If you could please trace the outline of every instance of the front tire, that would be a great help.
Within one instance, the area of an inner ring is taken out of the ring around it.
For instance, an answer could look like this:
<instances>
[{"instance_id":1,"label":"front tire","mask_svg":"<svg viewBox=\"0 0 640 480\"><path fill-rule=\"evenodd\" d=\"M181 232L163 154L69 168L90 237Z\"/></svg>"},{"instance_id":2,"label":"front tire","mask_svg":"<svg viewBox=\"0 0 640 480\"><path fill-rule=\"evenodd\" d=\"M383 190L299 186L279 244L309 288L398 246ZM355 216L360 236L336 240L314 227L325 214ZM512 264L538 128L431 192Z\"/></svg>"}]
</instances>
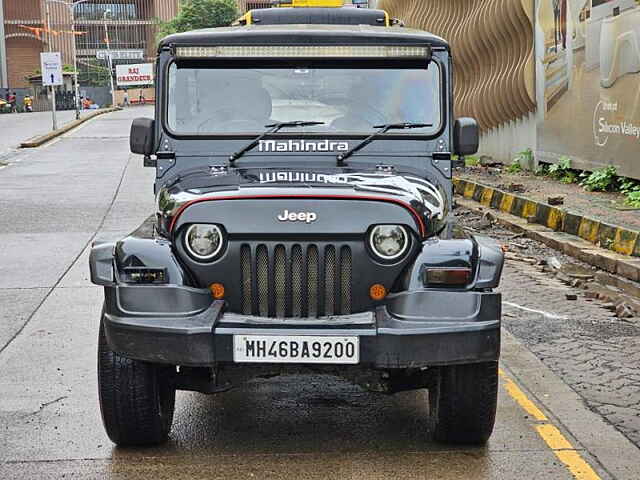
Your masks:
<instances>
[{"instance_id":1,"label":"front tire","mask_svg":"<svg viewBox=\"0 0 640 480\"><path fill-rule=\"evenodd\" d=\"M109 348L104 331L103 321L101 319L98 343L98 380L100 408L104 427L109 438L117 445L149 445L161 443L167 440L173 419L175 400L175 389L170 383L169 367L135 360L118 355Z\"/></svg>"},{"instance_id":2,"label":"front tire","mask_svg":"<svg viewBox=\"0 0 640 480\"><path fill-rule=\"evenodd\" d=\"M472 444L481 445L485 444L491 435L494 426L497 406L498 378L498 362L483 362L485 363L469 364L440 367L438 376L429 392L430 412L435 441L456 444Z\"/></svg>"}]
</instances>

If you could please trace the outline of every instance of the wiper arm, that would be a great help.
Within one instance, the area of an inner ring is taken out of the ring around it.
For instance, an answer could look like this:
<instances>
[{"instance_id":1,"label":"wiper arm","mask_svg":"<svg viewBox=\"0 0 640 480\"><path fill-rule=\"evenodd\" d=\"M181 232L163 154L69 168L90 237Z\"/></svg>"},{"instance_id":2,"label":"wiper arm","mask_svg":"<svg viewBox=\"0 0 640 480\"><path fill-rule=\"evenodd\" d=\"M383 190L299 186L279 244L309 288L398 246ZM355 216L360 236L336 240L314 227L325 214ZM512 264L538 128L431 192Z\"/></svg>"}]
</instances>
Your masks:
<instances>
[{"instance_id":1,"label":"wiper arm","mask_svg":"<svg viewBox=\"0 0 640 480\"><path fill-rule=\"evenodd\" d=\"M229 162L232 163L249 151L256 147L263 138L269 135L277 132L283 128L288 127L299 127L321 125L326 122L312 121L290 121L288 122L282 122L265 125L265 127L269 129L266 131L240 150L230 155Z\"/></svg>"},{"instance_id":2,"label":"wiper arm","mask_svg":"<svg viewBox=\"0 0 640 480\"><path fill-rule=\"evenodd\" d=\"M374 126L373 128L380 129L365 139L360 143L345 153L336 156L338 166L342 166L345 160L372 142L380 136L393 129L410 129L432 127L432 124L407 122L403 123L394 123Z\"/></svg>"}]
</instances>

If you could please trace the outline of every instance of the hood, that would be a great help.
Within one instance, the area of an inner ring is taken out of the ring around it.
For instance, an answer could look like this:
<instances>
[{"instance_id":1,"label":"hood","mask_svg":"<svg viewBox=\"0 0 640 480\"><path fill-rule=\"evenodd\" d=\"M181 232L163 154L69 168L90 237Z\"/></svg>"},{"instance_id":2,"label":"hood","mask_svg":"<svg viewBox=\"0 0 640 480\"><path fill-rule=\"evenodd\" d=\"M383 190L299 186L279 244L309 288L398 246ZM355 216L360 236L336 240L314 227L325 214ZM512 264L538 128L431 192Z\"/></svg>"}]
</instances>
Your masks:
<instances>
[{"instance_id":1,"label":"hood","mask_svg":"<svg viewBox=\"0 0 640 480\"><path fill-rule=\"evenodd\" d=\"M183 171L168 180L158 191L157 202L158 230L162 234L168 237L177 218L191 204L212 200L239 198L268 198L289 197L312 198L355 198L395 202L402 205L421 217L421 222L428 226L424 234L428 236L437 233L442 227L448 211L447 197L438 184L407 173L398 172L391 168L380 167L369 171L360 170L352 172L343 169L259 168L229 168L217 167L199 167Z\"/></svg>"}]
</instances>

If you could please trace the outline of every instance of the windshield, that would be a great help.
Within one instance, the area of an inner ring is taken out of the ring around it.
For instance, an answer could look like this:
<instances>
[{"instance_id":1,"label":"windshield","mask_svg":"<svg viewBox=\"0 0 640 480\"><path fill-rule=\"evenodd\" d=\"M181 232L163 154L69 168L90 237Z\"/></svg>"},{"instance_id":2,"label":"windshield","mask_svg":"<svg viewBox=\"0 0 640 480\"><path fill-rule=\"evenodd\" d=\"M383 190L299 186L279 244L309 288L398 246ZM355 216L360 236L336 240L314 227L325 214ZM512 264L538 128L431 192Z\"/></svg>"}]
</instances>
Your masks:
<instances>
[{"instance_id":1,"label":"windshield","mask_svg":"<svg viewBox=\"0 0 640 480\"><path fill-rule=\"evenodd\" d=\"M433 134L441 128L441 86L439 66L433 62L422 68L244 68L197 67L172 63L169 72L169 89L167 111L167 124L174 133L207 135L224 134L254 134L262 132L267 124L296 121L301 119L319 121L325 124L305 127L295 130L307 133L348 134L370 134L375 125L406 122L430 124L434 126L413 130L411 134Z\"/></svg>"}]
</instances>

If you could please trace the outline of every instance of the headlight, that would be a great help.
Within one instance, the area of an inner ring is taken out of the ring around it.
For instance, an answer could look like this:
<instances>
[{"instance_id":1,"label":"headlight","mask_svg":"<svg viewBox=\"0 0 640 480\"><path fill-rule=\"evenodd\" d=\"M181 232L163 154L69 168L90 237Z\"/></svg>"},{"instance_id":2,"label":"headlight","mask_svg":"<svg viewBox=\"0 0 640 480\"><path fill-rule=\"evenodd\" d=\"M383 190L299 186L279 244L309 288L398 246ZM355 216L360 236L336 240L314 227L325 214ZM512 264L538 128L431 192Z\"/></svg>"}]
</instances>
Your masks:
<instances>
[{"instance_id":1,"label":"headlight","mask_svg":"<svg viewBox=\"0 0 640 480\"><path fill-rule=\"evenodd\" d=\"M384 260L393 260L401 256L406 250L409 244L409 235L404 227L397 225L380 225L373 228L370 234L369 240L370 246L374 253Z\"/></svg>"},{"instance_id":2,"label":"headlight","mask_svg":"<svg viewBox=\"0 0 640 480\"><path fill-rule=\"evenodd\" d=\"M215 225L203 224L193 224L186 231L184 244L190 255L199 260L209 260L216 256L220 251L223 245L223 236L219 227Z\"/></svg>"}]
</instances>

